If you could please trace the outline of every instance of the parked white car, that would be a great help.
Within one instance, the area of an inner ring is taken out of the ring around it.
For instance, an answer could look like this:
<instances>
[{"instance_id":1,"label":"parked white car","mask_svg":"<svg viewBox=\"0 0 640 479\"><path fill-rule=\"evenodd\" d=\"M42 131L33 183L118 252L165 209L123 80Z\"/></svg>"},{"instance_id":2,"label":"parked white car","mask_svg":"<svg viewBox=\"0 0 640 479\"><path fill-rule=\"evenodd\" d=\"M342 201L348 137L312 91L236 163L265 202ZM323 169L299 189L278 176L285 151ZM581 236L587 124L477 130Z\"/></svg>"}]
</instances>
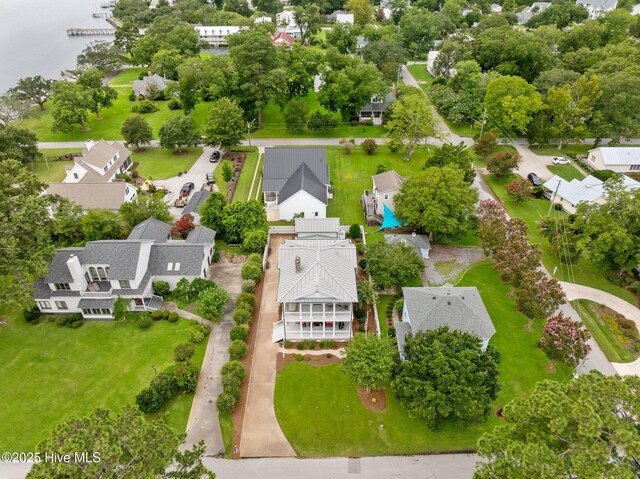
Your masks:
<instances>
[{"instance_id":1,"label":"parked white car","mask_svg":"<svg viewBox=\"0 0 640 479\"><path fill-rule=\"evenodd\" d=\"M564 157L554 157L552 161L553 164L558 165L565 165L570 164L570 161Z\"/></svg>"}]
</instances>

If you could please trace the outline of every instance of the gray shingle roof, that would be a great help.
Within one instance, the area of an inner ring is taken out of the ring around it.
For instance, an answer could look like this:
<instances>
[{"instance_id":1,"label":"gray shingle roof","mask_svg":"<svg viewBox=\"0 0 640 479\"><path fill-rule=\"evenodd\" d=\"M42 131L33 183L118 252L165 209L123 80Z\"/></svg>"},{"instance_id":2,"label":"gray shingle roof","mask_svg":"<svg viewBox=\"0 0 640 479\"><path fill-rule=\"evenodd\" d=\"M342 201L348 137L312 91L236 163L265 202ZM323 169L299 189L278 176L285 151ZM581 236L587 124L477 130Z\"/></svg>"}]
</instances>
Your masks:
<instances>
[{"instance_id":1,"label":"gray shingle roof","mask_svg":"<svg viewBox=\"0 0 640 479\"><path fill-rule=\"evenodd\" d=\"M169 239L171 232L171 225L168 224L153 217L151 217L135 226L129 235L128 239L138 240L136 239L154 240L157 242L164 242Z\"/></svg>"},{"instance_id":2,"label":"gray shingle roof","mask_svg":"<svg viewBox=\"0 0 640 479\"><path fill-rule=\"evenodd\" d=\"M192 195L187 204L183 209L182 214L194 213L198 213L199 208L202 203L211 195L211 192L207 190L199 190Z\"/></svg>"},{"instance_id":3,"label":"gray shingle roof","mask_svg":"<svg viewBox=\"0 0 640 479\"><path fill-rule=\"evenodd\" d=\"M103 299L81 299L78 304L78 308L82 309L97 308L112 308L115 300L112 298L105 298Z\"/></svg>"},{"instance_id":4,"label":"gray shingle roof","mask_svg":"<svg viewBox=\"0 0 640 479\"><path fill-rule=\"evenodd\" d=\"M326 156L326 148L291 148L269 147L265 148L263 174L263 185L262 190L280 192L287 181L302 164L305 163L321 183L329 186L329 171Z\"/></svg>"},{"instance_id":5,"label":"gray shingle roof","mask_svg":"<svg viewBox=\"0 0 640 479\"><path fill-rule=\"evenodd\" d=\"M279 277L277 295L277 302L298 302L302 301L331 302L357 302L356 274L357 262L355 246L349 240L288 240L278 249L278 259ZM301 271L297 272L295 262L296 257L300 258Z\"/></svg>"},{"instance_id":6,"label":"gray shingle roof","mask_svg":"<svg viewBox=\"0 0 640 479\"><path fill-rule=\"evenodd\" d=\"M393 235L384 235L385 241L390 244L397 244L401 243L412 247L416 249L418 254L422 256L422 249L431 250L431 245L428 236L424 235L399 234Z\"/></svg>"},{"instance_id":7,"label":"gray shingle roof","mask_svg":"<svg viewBox=\"0 0 640 479\"><path fill-rule=\"evenodd\" d=\"M210 245L214 242L216 235L215 231L207 227L202 226L198 226L189 233L186 239L186 242L192 244L201 244Z\"/></svg>"},{"instance_id":8,"label":"gray shingle roof","mask_svg":"<svg viewBox=\"0 0 640 479\"><path fill-rule=\"evenodd\" d=\"M146 240L104 240L104 241L88 242L80 255L80 260L81 264L104 264L109 266L108 276L110 280L130 280L135 278L142 243Z\"/></svg>"},{"instance_id":9,"label":"gray shingle roof","mask_svg":"<svg viewBox=\"0 0 640 479\"><path fill-rule=\"evenodd\" d=\"M360 111L362 112L365 111L373 112L374 111L380 111L384 112L389 105L395 100L393 93L387 93L384 98L382 102L370 102L364 105Z\"/></svg>"},{"instance_id":10,"label":"gray shingle roof","mask_svg":"<svg viewBox=\"0 0 640 479\"><path fill-rule=\"evenodd\" d=\"M401 177L395 170L391 170L386 172L378 174L372 176L373 183L376 189L381 193L398 190L402 187L405 181L405 178Z\"/></svg>"},{"instance_id":11,"label":"gray shingle roof","mask_svg":"<svg viewBox=\"0 0 640 479\"><path fill-rule=\"evenodd\" d=\"M278 204L281 204L301 190L305 191L326 205L328 203L327 192L327 188L326 184L322 183L318 178L304 162L296 170L286 182L283 186L278 196Z\"/></svg>"},{"instance_id":12,"label":"gray shingle roof","mask_svg":"<svg viewBox=\"0 0 640 479\"><path fill-rule=\"evenodd\" d=\"M204 258L204 249L202 245L196 244L188 244L164 243L162 244L154 245L151 249L149 264L149 270L152 275L187 276L197 276L202 274L202 266ZM170 272L167 265L172 262L172 269ZM178 271L175 270L176 263L180 265Z\"/></svg>"},{"instance_id":13,"label":"gray shingle roof","mask_svg":"<svg viewBox=\"0 0 640 479\"><path fill-rule=\"evenodd\" d=\"M496 330L476 287L403 287L404 303L410 320L411 332L415 333L421 331L437 329L442 326L447 326L452 329L474 334L483 339L491 338Z\"/></svg>"},{"instance_id":14,"label":"gray shingle roof","mask_svg":"<svg viewBox=\"0 0 640 479\"><path fill-rule=\"evenodd\" d=\"M44 280L47 283L69 283L73 282L73 279L66 263L71 255L78 255L82 253L83 248L65 248L56 250L54 256L49 264L47 276Z\"/></svg>"}]
</instances>

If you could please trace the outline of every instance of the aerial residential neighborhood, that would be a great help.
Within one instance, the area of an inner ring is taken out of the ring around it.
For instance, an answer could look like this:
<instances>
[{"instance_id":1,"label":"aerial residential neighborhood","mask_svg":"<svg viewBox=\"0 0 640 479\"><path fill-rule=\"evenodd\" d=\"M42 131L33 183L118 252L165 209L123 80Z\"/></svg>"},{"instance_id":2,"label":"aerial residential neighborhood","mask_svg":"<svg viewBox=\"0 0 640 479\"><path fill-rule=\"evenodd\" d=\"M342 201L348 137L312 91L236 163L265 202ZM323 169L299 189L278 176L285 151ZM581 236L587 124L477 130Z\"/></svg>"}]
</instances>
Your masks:
<instances>
[{"instance_id":1,"label":"aerial residential neighborhood","mask_svg":"<svg viewBox=\"0 0 640 479\"><path fill-rule=\"evenodd\" d=\"M0 273L0 478L228 478L507 479L640 478L640 221L640 4L620 0L480 1L294 0L131 0L54 2L6 0L1 6L0 61Z\"/></svg>"}]
</instances>

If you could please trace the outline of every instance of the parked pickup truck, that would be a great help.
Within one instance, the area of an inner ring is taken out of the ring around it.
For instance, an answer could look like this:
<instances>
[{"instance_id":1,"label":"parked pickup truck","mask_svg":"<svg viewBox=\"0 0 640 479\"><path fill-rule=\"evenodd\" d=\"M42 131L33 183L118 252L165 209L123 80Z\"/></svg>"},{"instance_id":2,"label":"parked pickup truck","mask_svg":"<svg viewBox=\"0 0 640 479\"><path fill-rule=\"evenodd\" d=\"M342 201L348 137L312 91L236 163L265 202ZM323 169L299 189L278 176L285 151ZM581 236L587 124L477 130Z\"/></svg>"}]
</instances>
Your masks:
<instances>
[{"instance_id":1,"label":"parked pickup truck","mask_svg":"<svg viewBox=\"0 0 640 479\"><path fill-rule=\"evenodd\" d=\"M213 173L207 173L206 175L206 179L208 184L215 184L215 179Z\"/></svg>"}]
</instances>

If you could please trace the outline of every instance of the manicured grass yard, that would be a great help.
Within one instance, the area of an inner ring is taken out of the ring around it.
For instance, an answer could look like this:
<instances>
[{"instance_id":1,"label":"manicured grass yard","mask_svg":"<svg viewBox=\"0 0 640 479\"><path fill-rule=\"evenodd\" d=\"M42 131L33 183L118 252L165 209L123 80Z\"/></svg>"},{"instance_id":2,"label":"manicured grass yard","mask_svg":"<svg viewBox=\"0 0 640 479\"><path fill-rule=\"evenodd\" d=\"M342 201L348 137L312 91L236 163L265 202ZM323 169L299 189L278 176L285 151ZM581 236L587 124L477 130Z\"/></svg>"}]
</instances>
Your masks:
<instances>
[{"instance_id":1,"label":"manicured grass yard","mask_svg":"<svg viewBox=\"0 0 640 479\"><path fill-rule=\"evenodd\" d=\"M607 325L599 311L601 306L589 300L576 300L571 303L579 314L588 330L602 350L609 361L621 363L631 362L637 359L638 354L634 352L633 344L623 344L618 340L614 331Z\"/></svg>"},{"instance_id":2,"label":"manicured grass yard","mask_svg":"<svg viewBox=\"0 0 640 479\"><path fill-rule=\"evenodd\" d=\"M133 161L139 163L137 170L140 176L146 179L152 179L156 180L167 179L175 176L181 171L188 171L195 162L202 154L202 148L188 148L184 151L177 154L169 150L157 147L146 147L143 152L134 152L132 156Z\"/></svg>"},{"instance_id":3,"label":"manicured grass yard","mask_svg":"<svg viewBox=\"0 0 640 479\"><path fill-rule=\"evenodd\" d=\"M225 452L225 457L232 457L232 446L234 426L233 420L230 414L226 413L224 414L220 413L218 416L220 426L224 444Z\"/></svg>"},{"instance_id":4,"label":"manicured grass yard","mask_svg":"<svg viewBox=\"0 0 640 479\"><path fill-rule=\"evenodd\" d=\"M428 85L432 83L434 79L426 70L426 64L415 64L413 65L408 65L407 68L416 81L420 82L424 82Z\"/></svg>"},{"instance_id":5,"label":"manicured grass yard","mask_svg":"<svg viewBox=\"0 0 640 479\"><path fill-rule=\"evenodd\" d=\"M570 164L567 165L550 165L546 167L554 174L559 176L568 181L575 179L581 180L585 177L579 170Z\"/></svg>"},{"instance_id":6,"label":"manicured grass yard","mask_svg":"<svg viewBox=\"0 0 640 479\"><path fill-rule=\"evenodd\" d=\"M275 390L275 404L276 414L283 431L298 455L305 457L434 453L438 452L474 450L479 436L501 422L492 414L486 423L468 427L452 422L447 424L438 432L430 431L422 420L410 417L394 397L391 388L387 388L387 409L379 414L364 408L358 399L356 385L343 373L341 365L313 366L303 363L290 363L278 374ZM502 406L514 397L524 396L531 392L537 382L545 379L562 380L569 376L570 370L560 366L556 372L546 370L548 360L536 346L540 334L541 324L534 324L534 332L525 330L527 319L516 311L514 301L508 294L508 287L501 282L497 273L490 264L481 264L470 269L459 282L460 286L477 286L497 330L491 342L501 353L500 373L501 391L492 409Z\"/></svg>"},{"instance_id":7,"label":"manicured grass yard","mask_svg":"<svg viewBox=\"0 0 640 479\"><path fill-rule=\"evenodd\" d=\"M263 160L260 156L260 165L258 165L258 159L259 155L257 147L253 147L253 151L249 152L241 173L236 190L234 194L233 201L246 201L250 199L256 199L256 194L259 190L258 186L261 178L260 170ZM256 166L260 167L256 175ZM254 180L254 173L255 175L255 181ZM252 181L253 183L253 190L252 187Z\"/></svg>"},{"instance_id":8,"label":"manicured grass yard","mask_svg":"<svg viewBox=\"0 0 640 479\"><path fill-rule=\"evenodd\" d=\"M386 321L386 311L389 303L393 301L394 296L390 295L381 295L378 299L376 306L379 321L380 325L381 335L384 336L386 335L389 328Z\"/></svg>"},{"instance_id":9,"label":"manicured grass yard","mask_svg":"<svg viewBox=\"0 0 640 479\"><path fill-rule=\"evenodd\" d=\"M224 180L222 172L225 165L228 164L231 166L233 166L229 160L222 160L213 172L215 181L218 188L218 191L226 197L227 193L227 182Z\"/></svg>"},{"instance_id":10,"label":"manicured grass yard","mask_svg":"<svg viewBox=\"0 0 640 479\"><path fill-rule=\"evenodd\" d=\"M148 70L147 68L131 68L120 71L119 73L109 80L109 85L114 86L120 86L124 85L126 86L133 85L133 81L138 80L140 74L143 73L147 74Z\"/></svg>"},{"instance_id":11,"label":"manicured grass yard","mask_svg":"<svg viewBox=\"0 0 640 479\"><path fill-rule=\"evenodd\" d=\"M17 311L3 310L8 322L0 327L0 390L2 394L2 406L0 410L0 446L3 451L33 451L39 442L45 438L55 426L71 415L86 416L99 406L116 410L133 403L138 392L145 387L154 376L153 364L159 371L173 363L174 346L189 340L192 327L188 321L181 319L176 324L158 320L147 330L140 330L132 320L85 323L80 329L61 327L52 322L45 321L38 325L32 326L23 321ZM167 408L169 424L181 433L185 430L192 399L192 394L176 398ZM197 346L193 364L201 365L205 348L204 342Z\"/></svg>"},{"instance_id":12,"label":"manicured grass yard","mask_svg":"<svg viewBox=\"0 0 640 479\"><path fill-rule=\"evenodd\" d=\"M376 174L377 165L384 164L390 170L394 170L403 176L413 176L422 170L425 160L429 153L429 149L423 148L417 149L409 162L403 161L404 152L391 153L386 146L380 146L374 155L370 156L357 147L350 155L345 155L343 149L339 147L327 147L327 154L331 180L334 190L334 198L330 199L327 211L327 217L340 217L343 224L364 224L364 214L361 206L360 199L365 189L371 190L372 186L371 176Z\"/></svg>"},{"instance_id":13,"label":"manicured grass yard","mask_svg":"<svg viewBox=\"0 0 640 479\"><path fill-rule=\"evenodd\" d=\"M557 267L556 278L565 281L573 280L577 283L603 290L615 295L635 305L636 301L634 295L620 287L616 286L607 280L600 271L593 266L586 258L582 257L578 262L573 264L573 276L570 276L566 265L551 253L549 242L542 236L537 227L537 221L548 215L550 203L543 199L532 199L518 205L506 194L505 185L513 179L498 179L491 175L485 175L484 179L503 204L511 216L523 219L528 226L530 242L541 245L542 253L542 260L549 273ZM552 208L551 215L565 216L564 212L559 212Z\"/></svg>"}]
</instances>

